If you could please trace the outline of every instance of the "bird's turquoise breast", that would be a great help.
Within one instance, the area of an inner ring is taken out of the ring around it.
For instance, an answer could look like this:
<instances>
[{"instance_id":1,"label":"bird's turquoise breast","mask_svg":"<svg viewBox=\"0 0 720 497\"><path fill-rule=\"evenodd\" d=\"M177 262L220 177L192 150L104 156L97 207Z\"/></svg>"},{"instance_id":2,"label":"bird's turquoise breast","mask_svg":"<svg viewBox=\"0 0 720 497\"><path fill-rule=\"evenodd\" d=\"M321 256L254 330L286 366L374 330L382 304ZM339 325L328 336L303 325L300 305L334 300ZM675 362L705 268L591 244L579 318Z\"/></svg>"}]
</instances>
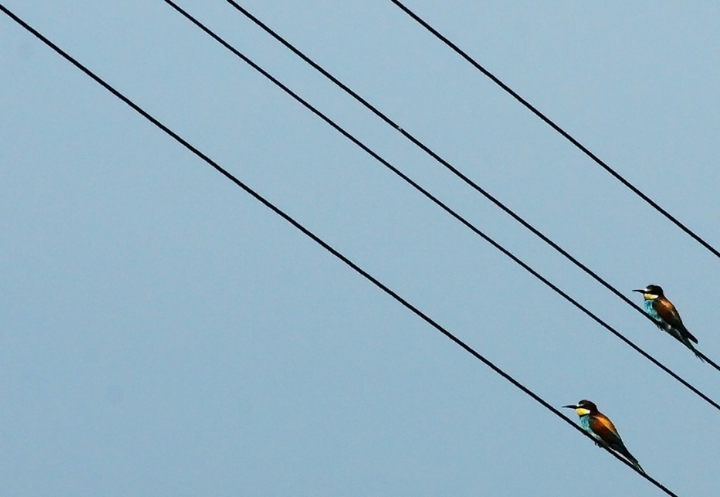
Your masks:
<instances>
[{"instance_id":1,"label":"bird's turquoise breast","mask_svg":"<svg viewBox=\"0 0 720 497\"><path fill-rule=\"evenodd\" d=\"M579 421L583 429L595 438L597 439L598 438L597 434L593 431L590 425L590 416L588 415L583 415L585 416L580 416Z\"/></svg>"},{"instance_id":2,"label":"bird's turquoise breast","mask_svg":"<svg viewBox=\"0 0 720 497\"><path fill-rule=\"evenodd\" d=\"M653 305L653 301L651 300L647 300L645 301L644 302L643 307L646 313L656 321L660 322L664 321L655 309Z\"/></svg>"},{"instance_id":3,"label":"bird's turquoise breast","mask_svg":"<svg viewBox=\"0 0 720 497\"><path fill-rule=\"evenodd\" d=\"M592 432L589 421L589 415L579 416L579 421L583 429L589 432Z\"/></svg>"}]
</instances>

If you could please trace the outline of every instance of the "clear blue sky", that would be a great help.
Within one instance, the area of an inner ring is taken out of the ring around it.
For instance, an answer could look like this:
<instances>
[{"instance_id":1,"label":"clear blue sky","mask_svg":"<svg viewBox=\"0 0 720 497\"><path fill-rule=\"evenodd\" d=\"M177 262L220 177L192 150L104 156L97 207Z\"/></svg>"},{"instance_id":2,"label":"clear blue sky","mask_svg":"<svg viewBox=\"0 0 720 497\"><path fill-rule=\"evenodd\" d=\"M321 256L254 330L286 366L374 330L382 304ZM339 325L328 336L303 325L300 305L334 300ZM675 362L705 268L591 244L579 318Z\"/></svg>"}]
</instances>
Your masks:
<instances>
[{"instance_id":1,"label":"clear blue sky","mask_svg":"<svg viewBox=\"0 0 720 497\"><path fill-rule=\"evenodd\" d=\"M0 15L0 480L0 494L16 496L396 496L445 495L650 496L660 492L296 231L5 17ZM199 148L555 406L590 398L614 420L628 447L648 472L680 495L717 496L720 414L413 190L159 0L92 2L81 0L1 0L5 5ZM661 283L708 356L720 360L719 262L387 1L257 1L240 3L639 304L631 289ZM488 2L407 0L408 5L717 248L720 244L720 40L718 3L620 2ZM394 164L715 400L720 400L720 375L574 267L304 64L221 0L183 0L179 3Z\"/></svg>"}]
</instances>

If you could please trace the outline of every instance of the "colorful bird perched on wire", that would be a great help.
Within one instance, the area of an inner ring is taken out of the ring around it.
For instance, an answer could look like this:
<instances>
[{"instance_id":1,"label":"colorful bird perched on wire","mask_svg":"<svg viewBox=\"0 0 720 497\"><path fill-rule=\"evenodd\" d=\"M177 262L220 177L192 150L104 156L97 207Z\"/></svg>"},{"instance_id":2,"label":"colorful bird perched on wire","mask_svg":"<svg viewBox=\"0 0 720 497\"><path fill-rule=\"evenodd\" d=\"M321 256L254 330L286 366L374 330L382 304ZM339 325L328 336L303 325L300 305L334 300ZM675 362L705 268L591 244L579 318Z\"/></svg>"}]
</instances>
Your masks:
<instances>
[{"instance_id":1,"label":"colorful bird perched on wire","mask_svg":"<svg viewBox=\"0 0 720 497\"><path fill-rule=\"evenodd\" d=\"M568 405L562 407L574 409L579 416L580 424L585 431L590 434L597 444L607 447L622 456L636 468L640 472L645 473L635 457L628 451L614 425L605 415L599 412L595 404L588 400L581 400L575 405Z\"/></svg>"},{"instance_id":2,"label":"colorful bird perched on wire","mask_svg":"<svg viewBox=\"0 0 720 497\"><path fill-rule=\"evenodd\" d=\"M643 309L655 322L658 328L662 329L682 343L691 350L699 359L704 360L701 354L697 351L693 345L698 343L697 338L690 333L685 326L676 308L664 295L663 289L660 286L651 284L644 288L632 290L643 294L644 299Z\"/></svg>"}]
</instances>

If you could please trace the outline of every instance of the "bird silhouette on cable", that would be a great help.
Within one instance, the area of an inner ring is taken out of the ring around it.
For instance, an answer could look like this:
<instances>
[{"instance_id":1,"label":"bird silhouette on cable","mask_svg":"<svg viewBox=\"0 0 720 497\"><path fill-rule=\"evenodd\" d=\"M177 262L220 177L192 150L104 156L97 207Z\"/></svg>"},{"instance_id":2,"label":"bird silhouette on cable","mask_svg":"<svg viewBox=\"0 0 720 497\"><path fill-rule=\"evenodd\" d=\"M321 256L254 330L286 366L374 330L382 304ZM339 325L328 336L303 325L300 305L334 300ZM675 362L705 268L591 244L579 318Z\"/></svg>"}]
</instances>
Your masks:
<instances>
[{"instance_id":1,"label":"bird silhouette on cable","mask_svg":"<svg viewBox=\"0 0 720 497\"><path fill-rule=\"evenodd\" d=\"M697 339L685 326L676 308L664 295L663 289L657 285L651 284L644 288L632 290L643 294L644 299L643 309L653 320L658 327L666 332L682 343L694 353L698 358L704 362L702 355L697 351L693 345L698 343Z\"/></svg>"},{"instance_id":2,"label":"bird silhouette on cable","mask_svg":"<svg viewBox=\"0 0 720 497\"><path fill-rule=\"evenodd\" d=\"M579 416L580 424L585 431L595 440L597 445L606 447L621 455L639 471L645 473L635 457L631 454L625 446L617 430L612 422L603 414L599 412L595 404L588 400L581 400L577 404L564 406L562 407L574 409Z\"/></svg>"}]
</instances>

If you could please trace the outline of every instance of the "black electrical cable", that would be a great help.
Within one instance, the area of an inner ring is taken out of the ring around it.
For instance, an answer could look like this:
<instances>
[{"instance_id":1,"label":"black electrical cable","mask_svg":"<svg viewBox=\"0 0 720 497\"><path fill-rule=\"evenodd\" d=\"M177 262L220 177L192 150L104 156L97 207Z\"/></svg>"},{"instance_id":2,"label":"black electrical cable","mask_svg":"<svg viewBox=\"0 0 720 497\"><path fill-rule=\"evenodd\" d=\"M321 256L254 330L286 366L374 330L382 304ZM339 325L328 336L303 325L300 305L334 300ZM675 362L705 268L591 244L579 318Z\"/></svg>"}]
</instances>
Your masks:
<instances>
[{"instance_id":1,"label":"black electrical cable","mask_svg":"<svg viewBox=\"0 0 720 497\"><path fill-rule=\"evenodd\" d=\"M720 405L677 374L664 365L566 293L483 232L430 193L336 123L259 66L189 14L170 0L163 0L214 39L272 82L297 101L363 150L449 214L521 266L595 321L616 336L643 356L718 410L720 410Z\"/></svg>"},{"instance_id":2,"label":"black electrical cable","mask_svg":"<svg viewBox=\"0 0 720 497\"><path fill-rule=\"evenodd\" d=\"M334 76L248 11L233 0L226 0L229 4L328 79L386 123L394 128L415 145L493 203L511 217L562 255L568 260L649 320L655 325L655 322L640 307L609 283L508 207L457 169L422 142L403 128L349 87ZM698 354L706 362L720 372L720 367L696 348ZM227 48L231 48L224 41L192 19L190 19Z\"/></svg>"},{"instance_id":3,"label":"black electrical cable","mask_svg":"<svg viewBox=\"0 0 720 497\"><path fill-rule=\"evenodd\" d=\"M622 184L638 196L696 241L717 257L720 258L720 252L650 198L598 157L567 132L531 104L476 61L465 52L398 0L390 0L410 17L490 79L524 106L574 145L614 177ZM718 369L717 365L713 364Z\"/></svg>"},{"instance_id":4,"label":"black electrical cable","mask_svg":"<svg viewBox=\"0 0 720 497\"><path fill-rule=\"evenodd\" d=\"M594 442L592 437L558 410L538 395L461 340L392 290L335 249L301 224L241 181L206 155L91 71L1 4L1 11L103 87L138 113L224 176L322 247L437 330L482 362L517 388L554 414L568 425ZM625 459L610 449L602 446L611 454L668 495L678 497L658 481L637 469Z\"/></svg>"}]
</instances>

